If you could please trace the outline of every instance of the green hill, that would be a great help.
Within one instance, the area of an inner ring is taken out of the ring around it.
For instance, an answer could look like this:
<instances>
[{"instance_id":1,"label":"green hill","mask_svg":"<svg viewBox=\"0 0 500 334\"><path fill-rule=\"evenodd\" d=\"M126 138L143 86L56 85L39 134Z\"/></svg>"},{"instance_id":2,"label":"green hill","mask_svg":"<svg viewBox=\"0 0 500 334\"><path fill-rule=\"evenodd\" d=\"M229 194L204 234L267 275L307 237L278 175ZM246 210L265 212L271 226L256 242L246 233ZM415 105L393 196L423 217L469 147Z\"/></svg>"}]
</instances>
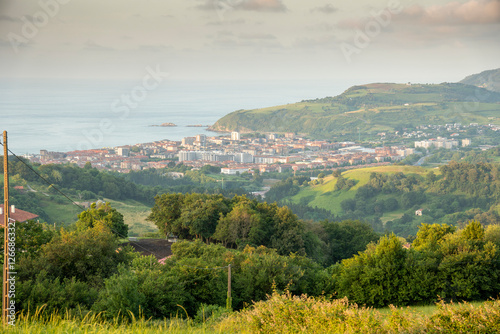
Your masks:
<instances>
[{"instance_id":1,"label":"green hill","mask_svg":"<svg viewBox=\"0 0 500 334\"><path fill-rule=\"evenodd\" d=\"M485 89L459 83L447 83L431 85L413 84L374 83L350 88L340 95L285 105L253 110L238 110L223 117L214 124L211 129L217 131L264 132L292 132L308 134L314 137L329 139L342 135L363 132L366 136L385 131L393 131L403 128L414 128L420 125L454 123L474 123L485 124L496 122L500 123L500 119L492 120L491 117L498 117L500 110L500 93L492 92ZM481 96L479 102L474 104L474 108L468 107L476 96Z\"/></svg>"},{"instance_id":2,"label":"green hill","mask_svg":"<svg viewBox=\"0 0 500 334\"><path fill-rule=\"evenodd\" d=\"M313 181L301 185L294 195L282 198L285 203L299 204L330 211L337 220L360 219L371 223L374 228L379 231L390 230L401 236L415 235L420 223L443 223L459 225L470 219L475 219L486 225L497 223L500 219L499 211L500 201L498 194L500 187L500 168L499 164L481 163L475 164L453 161L437 169L412 166L388 166L356 169L347 171L338 176L330 175L319 182Z\"/></svg>"},{"instance_id":3,"label":"green hill","mask_svg":"<svg viewBox=\"0 0 500 334\"><path fill-rule=\"evenodd\" d=\"M465 84L485 88L491 91L500 92L500 67L499 69L483 71L481 73L468 76L459 82Z\"/></svg>"},{"instance_id":4,"label":"green hill","mask_svg":"<svg viewBox=\"0 0 500 334\"><path fill-rule=\"evenodd\" d=\"M342 214L341 202L347 199L354 199L356 195L357 190L368 183L370 178L371 173L375 173L392 174L399 173L421 175L426 175L431 169L422 167L406 166L382 166L375 167L355 169L344 172L342 175L345 179L351 179L356 182L355 186L347 190L335 191L335 186L337 182L337 178L331 175L325 178L321 184L302 187L299 193L288 199L295 203L306 203L310 206L328 210L336 215ZM388 213L390 217L394 213ZM436 174L438 171L433 169Z\"/></svg>"}]
</instances>

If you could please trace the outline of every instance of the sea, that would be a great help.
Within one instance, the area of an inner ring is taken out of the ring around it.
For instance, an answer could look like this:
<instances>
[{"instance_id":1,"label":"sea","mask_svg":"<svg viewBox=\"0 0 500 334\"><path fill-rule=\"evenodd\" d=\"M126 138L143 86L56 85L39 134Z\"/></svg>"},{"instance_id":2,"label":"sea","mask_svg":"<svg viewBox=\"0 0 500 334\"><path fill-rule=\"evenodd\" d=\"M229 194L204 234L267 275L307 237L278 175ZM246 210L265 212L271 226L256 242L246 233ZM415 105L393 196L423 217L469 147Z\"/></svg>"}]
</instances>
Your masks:
<instances>
[{"instance_id":1,"label":"sea","mask_svg":"<svg viewBox=\"0 0 500 334\"><path fill-rule=\"evenodd\" d=\"M260 108L293 103L308 99L313 99L337 95L349 87L350 83L335 82L335 80L313 81L290 80L284 81L195 81L171 80L167 78L156 87L145 89L141 81L123 80L0 79L0 131L8 131L8 148L18 155L37 154L42 150L62 152L144 143L161 140L180 140L184 137L202 134L213 136L219 134L207 131L205 127L189 127L189 125L212 125L221 117L236 110ZM176 127L158 127L163 123L175 123Z\"/></svg>"}]
</instances>

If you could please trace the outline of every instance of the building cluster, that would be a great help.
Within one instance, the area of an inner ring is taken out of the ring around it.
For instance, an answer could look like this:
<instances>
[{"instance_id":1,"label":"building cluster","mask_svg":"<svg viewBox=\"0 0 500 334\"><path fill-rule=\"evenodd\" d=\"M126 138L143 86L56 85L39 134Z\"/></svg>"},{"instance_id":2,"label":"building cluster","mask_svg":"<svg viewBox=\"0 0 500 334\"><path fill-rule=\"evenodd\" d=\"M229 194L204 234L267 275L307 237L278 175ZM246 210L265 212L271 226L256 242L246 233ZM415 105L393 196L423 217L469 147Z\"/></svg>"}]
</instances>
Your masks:
<instances>
[{"instance_id":1,"label":"building cluster","mask_svg":"<svg viewBox=\"0 0 500 334\"><path fill-rule=\"evenodd\" d=\"M240 174L247 171L274 172L295 171L314 168L325 168L376 163L400 160L414 152L414 148L398 147L385 147L370 149L359 146L352 142L333 142L303 139L292 133L281 134L269 133L264 136L254 136L242 137L238 132L234 132L229 135L209 137L205 135L184 138L180 141L163 140L150 143L81 151L63 152L49 152L43 149L39 155L27 156L33 162L43 164L62 164L69 163L84 167L90 164L93 168L116 171L126 173L151 168L164 168L175 163L181 163L193 167L202 167L206 165L220 166L223 174Z\"/></svg>"},{"instance_id":2,"label":"building cluster","mask_svg":"<svg viewBox=\"0 0 500 334\"><path fill-rule=\"evenodd\" d=\"M399 146L368 148L361 147L352 142L331 142L323 140L309 140L292 133L279 134L251 135L242 136L237 131L224 136L209 136L202 134L192 137L186 137L179 141L162 140L149 143L82 151L63 152L50 152L41 149L40 155L27 156L33 162L43 164L53 163L57 164L70 163L83 167L89 164L95 168L126 173L151 168L159 169L179 163L197 168L209 165L221 167L221 173L233 175L248 171L273 172L296 171L306 169L343 167L364 164L380 163L400 160L415 153L415 148L442 148L449 149L471 145L471 140L463 137L457 138L459 132L464 132L464 127L458 123L453 124L421 126L414 132L404 134L412 138L428 137L432 130L447 130L453 132L449 135L452 139L440 137L415 141L414 148ZM471 124L465 127L477 127L477 124Z\"/></svg>"},{"instance_id":3,"label":"building cluster","mask_svg":"<svg viewBox=\"0 0 500 334\"><path fill-rule=\"evenodd\" d=\"M474 128L479 133L485 130L500 131L500 126L494 124L480 125L477 123L471 123L467 125L463 125L460 123L451 123L443 125L425 125L417 126L415 130L406 129L396 132L395 137L409 139L409 140L429 138L433 138L439 136L448 136L456 139L467 137L467 131ZM382 139L386 139L390 136L387 132L382 132L377 134Z\"/></svg>"},{"instance_id":4,"label":"building cluster","mask_svg":"<svg viewBox=\"0 0 500 334\"><path fill-rule=\"evenodd\" d=\"M184 138L182 148L178 154L179 162L192 167L201 167L208 164L221 167L221 173L233 175L256 170L260 172L275 172L294 171L317 168L332 168L342 166L377 163L400 160L414 152L414 148L398 147L386 147L374 149L369 149L357 146L352 142L333 142L309 140L299 137L292 133L281 134L270 133L260 137L248 137L242 138L238 132L233 132L228 136L223 136L204 138Z\"/></svg>"},{"instance_id":5,"label":"building cluster","mask_svg":"<svg viewBox=\"0 0 500 334\"><path fill-rule=\"evenodd\" d=\"M421 141L417 141L414 143L415 147L416 148L421 147L426 149L433 148L438 148L451 149L455 148L459 146L459 140L442 138L443 137L438 137L435 139L425 140ZM471 140L466 138L461 140L461 145L462 147L466 147L471 145Z\"/></svg>"}]
</instances>

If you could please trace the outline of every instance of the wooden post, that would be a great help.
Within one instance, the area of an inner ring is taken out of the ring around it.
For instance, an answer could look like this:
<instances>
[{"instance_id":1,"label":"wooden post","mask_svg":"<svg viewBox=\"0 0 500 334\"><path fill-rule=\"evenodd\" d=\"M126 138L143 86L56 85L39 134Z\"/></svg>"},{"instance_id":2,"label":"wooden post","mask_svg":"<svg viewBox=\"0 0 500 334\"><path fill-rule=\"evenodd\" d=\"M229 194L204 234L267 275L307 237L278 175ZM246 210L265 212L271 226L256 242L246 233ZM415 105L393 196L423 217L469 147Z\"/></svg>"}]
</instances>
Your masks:
<instances>
[{"instance_id":1,"label":"wooden post","mask_svg":"<svg viewBox=\"0 0 500 334\"><path fill-rule=\"evenodd\" d=\"M3 282L2 315L2 320L4 325L7 325L8 321L8 309L10 302L9 294L8 267L9 258L8 245L8 236L9 212L9 189L8 166L8 156L7 137L7 133L8 132L4 131L3 136L3 140L4 154L3 158L4 166L4 221L3 225L4 227L4 254L3 277Z\"/></svg>"},{"instance_id":2,"label":"wooden post","mask_svg":"<svg viewBox=\"0 0 500 334\"><path fill-rule=\"evenodd\" d=\"M229 264L228 267L228 288L227 297L226 308L228 309L232 309L232 305L231 290L231 264Z\"/></svg>"}]
</instances>

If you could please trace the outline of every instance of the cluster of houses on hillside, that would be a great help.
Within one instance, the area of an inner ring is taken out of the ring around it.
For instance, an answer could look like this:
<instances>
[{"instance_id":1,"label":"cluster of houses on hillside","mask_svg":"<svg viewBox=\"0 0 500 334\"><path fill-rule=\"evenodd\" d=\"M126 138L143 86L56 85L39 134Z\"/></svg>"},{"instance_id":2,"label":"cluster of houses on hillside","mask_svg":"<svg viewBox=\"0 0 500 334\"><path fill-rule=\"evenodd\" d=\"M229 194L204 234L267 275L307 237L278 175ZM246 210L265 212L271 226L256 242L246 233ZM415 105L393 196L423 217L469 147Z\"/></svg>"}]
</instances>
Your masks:
<instances>
[{"instance_id":1,"label":"cluster of houses on hillside","mask_svg":"<svg viewBox=\"0 0 500 334\"><path fill-rule=\"evenodd\" d=\"M249 170L264 172L324 168L398 161L414 153L416 148L438 148L451 149L470 146L471 140L457 133L465 133L466 128L478 128L480 132L484 126L473 124L463 126L457 122L452 124L420 126L414 132L402 134L409 138L421 139L414 142L413 147L399 146L368 148L358 146L353 142L334 142L323 140L311 140L303 138L293 133L256 135L248 135L242 136L237 132L221 136L208 136L204 134L184 138L180 141L164 140L140 144L82 151L63 152L51 152L41 150L39 155L27 156L31 161L42 164L57 164L70 163L83 167L90 164L93 168L116 171L124 173L152 168L159 169L179 163L197 168L206 165L213 165L221 167L224 174L240 174ZM433 132L444 130L450 132L449 138L438 137L434 138L429 137ZM491 125L486 126L493 129Z\"/></svg>"},{"instance_id":2,"label":"cluster of houses on hillside","mask_svg":"<svg viewBox=\"0 0 500 334\"><path fill-rule=\"evenodd\" d=\"M63 152L49 152L43 149L40 154L27 157L33 162L43 164L60 164L69 163L84 167L89 164L93 167L103 170L111 170L125 173L135 170L140 170L152 168L163 168L178 163L194 167L201 167L205 165L220 166L223 174L236 174L251 170L257 170L263 172L311 169L377 163L400 160L416 152L413 148L403 146L383 147L371 149L358 146L353 142L333 142L303 139L292 133L281 135L272 133L260 136L242 138L238 132L234 132L227 136L216 136L210 137L201 134L194 137L186 137L179 141L165 140L142 144L82 151Z\"/></svg>"}]
</instances>

